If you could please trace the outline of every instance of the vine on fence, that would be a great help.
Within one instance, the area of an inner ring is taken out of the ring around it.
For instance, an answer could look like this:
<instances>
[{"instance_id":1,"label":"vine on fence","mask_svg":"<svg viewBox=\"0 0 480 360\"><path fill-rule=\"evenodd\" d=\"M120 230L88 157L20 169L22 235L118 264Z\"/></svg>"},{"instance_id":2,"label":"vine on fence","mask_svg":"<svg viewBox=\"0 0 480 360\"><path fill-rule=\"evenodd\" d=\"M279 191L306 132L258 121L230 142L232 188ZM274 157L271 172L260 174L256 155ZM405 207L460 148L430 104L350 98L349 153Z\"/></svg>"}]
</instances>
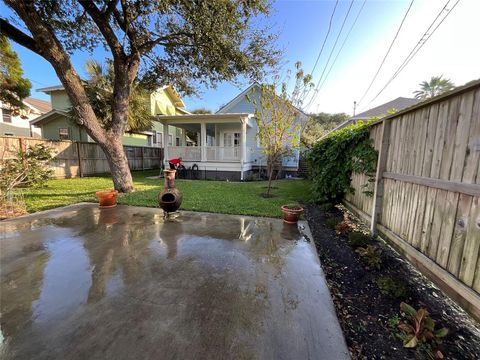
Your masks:
<instances>
[{"instance_id":1,"label":"vine on fence","mask_svg":"<svg viewBox=\"0 0 480 360\"><path fill-rule=\"evenodd\" d=\"M372 142L369 136L370 132L369 122L360 122L335 131L314 145L308 156L310 175L312 179L313 187L313 200L318 203L337 203L348 193L353 193L354 189L351 185L352 172L368 175L369 182L374 181L378 153L372 145Z\"/></svg>"}]
</instances>

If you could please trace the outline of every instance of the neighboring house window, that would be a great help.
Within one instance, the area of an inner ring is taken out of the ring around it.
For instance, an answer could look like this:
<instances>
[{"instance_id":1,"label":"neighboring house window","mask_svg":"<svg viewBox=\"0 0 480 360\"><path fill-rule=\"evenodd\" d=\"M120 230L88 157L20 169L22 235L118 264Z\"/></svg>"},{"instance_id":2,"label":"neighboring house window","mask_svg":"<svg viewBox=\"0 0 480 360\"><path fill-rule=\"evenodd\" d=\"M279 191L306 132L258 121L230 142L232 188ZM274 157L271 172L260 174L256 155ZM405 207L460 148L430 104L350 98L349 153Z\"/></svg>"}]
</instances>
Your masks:
<instances>
[{"instance_id":1,"label":"neighboring house window","mask_svg":"<svg viewBox=\"0 0 480 360\"><path fill-rule=\"evenodd\" d=\"M152 145L154 146L157 142L157 132L154 131L152 137Z\"/></svg>"},{"instance_id":2,"label":"neighboring house window","mask_svg":"<svg viewBox=\"0 0 480 360\"><path fill-rule=\"evenodd\" d=\"M59 138L60 140L69 139L69 137L68 128L59 128Z\"/></svg>"},{"instance_id":3,"label":"neighboring house window","mask_svg":"<svg viewBox=\"0 0 480 360\"><path fill-rule=\"evenodd\" d=\"M180 138L178 137L176 137L176 146L180 146Z\"/></svg>"},{"instance_id":4,"label":"neighboring house window","mask_svg":"<svg viewBox=\"0 0 480 360\"><path fill-rule=\"evenodd\" d=\"M173 137L170 133L169 135L169 139L168 146L172 146L173 144Z\"/></svg>"},{"instance_id":5,"label":"neighboring house window","mask_svg":"<svg viewBox=\"0 0 480 360\"><path fill-rule=\"evenodd\" d=\"M4 132L4 135L7 136L14 136L14 133L10 132Z\"/></svg>"},{"instance_id":6,"label":"neighboring house window","mask_svg":"<svg viewBox=\"0 0 480 360\"><path fill-rule=\"evenodd\" d=\"M5 123L10 123L12 122L11 115L11 111L6 109L2 109L2 121Z\"/></svg>"}]
</instances>

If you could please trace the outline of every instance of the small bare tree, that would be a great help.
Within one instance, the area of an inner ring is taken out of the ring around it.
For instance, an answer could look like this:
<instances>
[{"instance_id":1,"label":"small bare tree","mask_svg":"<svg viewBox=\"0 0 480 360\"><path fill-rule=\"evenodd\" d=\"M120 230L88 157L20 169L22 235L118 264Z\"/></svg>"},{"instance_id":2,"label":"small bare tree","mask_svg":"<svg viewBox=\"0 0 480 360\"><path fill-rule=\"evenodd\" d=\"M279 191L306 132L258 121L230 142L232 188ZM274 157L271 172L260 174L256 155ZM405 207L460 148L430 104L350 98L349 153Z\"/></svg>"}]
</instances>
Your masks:
<instances>
[{"instance_id":1,"label":"small bare tree","mask_svg":"<svg viewBox=\"0 0 480 360\"><path fill-rule=\"evenodd\" d=\"M300 146L300 137L302 129L302 121L300 121L302 104L309 91L313 86L311 75L305 75L303 71L301 63L297 62L295 66L296 73L293 91L289 94L287 84L290 77L290 72L282 83L277 75L271 84L260 84L260 95L255 99L251 93L248 98L253 104L255 108L255 117L258 128L258 136L262 150L267 160L267 168L268 184L265 196L269 197L271 190L271 184L276 164L285 156L290 155L294 150ZM280 87L280 94L277 95L276 89Z\"/></svg>"}]
</instances>

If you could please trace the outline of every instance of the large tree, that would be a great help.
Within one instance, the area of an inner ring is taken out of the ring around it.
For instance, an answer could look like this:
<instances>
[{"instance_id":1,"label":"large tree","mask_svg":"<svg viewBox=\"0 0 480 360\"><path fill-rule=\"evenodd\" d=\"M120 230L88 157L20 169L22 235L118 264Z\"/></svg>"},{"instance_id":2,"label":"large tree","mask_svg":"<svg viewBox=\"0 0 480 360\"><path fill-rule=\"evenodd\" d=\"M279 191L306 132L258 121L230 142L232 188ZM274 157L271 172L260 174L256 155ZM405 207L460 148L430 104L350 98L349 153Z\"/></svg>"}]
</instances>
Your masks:
<instances>
[{"instance_id":1,"label":"large tree","mask_svg":"<svg viewBox=\"0 0 480 360\"><path fill-rule=\"evenodd\" d=\"M349 115L342 113L328 114L330 113L320 113L316 114L312 114L302 134L302 143L308 148L312 147L322 137L349 118Z\"/></svg>"},{"instance_id":2,"label":"large tree","mask_svg":"<svg viewBox=\"0 0 480 360\"><path fill-rule=\"evenodd\" d=\"M122 137L128 123L128 106L132 85L136 79L153 89L159 85L172 84L185 94L192 94L200 84L213 85L222 80L231 80L241 73L255 79L262 76L266 65L273 65L279 53L271 46L273 37L264 30L252 27L250 19L259 15L267 14L269 9L266 0L252 0L248 1L226 0L193 1L187 0L152 1L134 0L3 0L15 13L17 21L11 23L5 18L0 18L0 30L2 34L46 59L53 67L69 97L76 115L76 120L103 149L109 162L115 189L125 192L133 191L133 183L122 143ZM71 61L71 55L76 51L92 50L102 46L110 53L114 71L113 88L113 100L111 106L111 125L106 129L97 118L84 86Z\"/></svg>"},{"instance_id":3,"label":"large tree","mask_svg":"<svg viewBox=\"0 0 480 360\"><path fill-rule=\"evenodd\" d=\"M447 91L452 90L455 86L453 82L449 79L446 79L441 76L432 76L429 81L424 81L419 84L420 90L414 91L415 98L422 100L428 99L441 94Z\"/></svg>"},{"instance_id":4,"label":"large tree","mask_svg":"<svg viewBox=\"0 0 480 360\"><path fill-rule=\"evenodd\" d=\"M10 109L15 112L24 107L22 100L30 95L31 84L29 80L23 77L23 72L20 61L17 54L13 51L7 38L0 34L0 101L7 104Z\"/></svg>"}]
</instances>

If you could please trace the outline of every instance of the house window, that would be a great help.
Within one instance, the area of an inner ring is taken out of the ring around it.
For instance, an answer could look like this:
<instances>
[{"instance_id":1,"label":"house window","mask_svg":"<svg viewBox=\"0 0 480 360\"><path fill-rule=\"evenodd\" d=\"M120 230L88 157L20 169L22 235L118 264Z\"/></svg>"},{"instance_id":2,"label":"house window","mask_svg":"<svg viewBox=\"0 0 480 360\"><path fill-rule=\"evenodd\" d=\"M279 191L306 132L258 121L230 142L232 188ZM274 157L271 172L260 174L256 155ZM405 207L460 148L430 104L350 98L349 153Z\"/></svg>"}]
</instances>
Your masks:
<instances>
[{"instance_id":1,"label":"house window","mask_svg":"<svg viewBox=\"0 0 480 360\"><path fill-rule=\"evenodd\" d=\"M163 133L161 132L156 132L157 137L157 141L156 143L158 147L163 147Z\"/></svg>"},{"instance_id":2,"label":"house window","mask_svg":"<svg viewBox=\"0 0 480 360\"><path fill-rule=\"evenodd\" d=\"M5 123L10 123L12 122L11 117L11 111L6 109L2 109L2 121Z\"/></svg>"},{"instance_id":3,"label":"house window","mask_svg":"<svg viewBox=\"0 0 480 360\"><path fill-rule=\"evenodd\" d=\"M168 146L172 146L173 144L173 137L170 133L169 135L169 139Z\"/></svg>"},{"instance_id":4,"label":"house window","mask_svg":"<svg viewBox=\"0 0 480 360\"><path fill-rule=\"evenodd\" d=\"M176 146L180 146L180 138L178 137L176 137Z\"/></svg>"},{"instance_id":5,"label":"house window","mask_svg":"<svg viewBox=\"0 0 480 360\"><path fill-rule=\"evenodd\" d=\"M68 128L59 128L59 139L62 140L69 139L69 135Z\"/></svg>"}]
</instances>

